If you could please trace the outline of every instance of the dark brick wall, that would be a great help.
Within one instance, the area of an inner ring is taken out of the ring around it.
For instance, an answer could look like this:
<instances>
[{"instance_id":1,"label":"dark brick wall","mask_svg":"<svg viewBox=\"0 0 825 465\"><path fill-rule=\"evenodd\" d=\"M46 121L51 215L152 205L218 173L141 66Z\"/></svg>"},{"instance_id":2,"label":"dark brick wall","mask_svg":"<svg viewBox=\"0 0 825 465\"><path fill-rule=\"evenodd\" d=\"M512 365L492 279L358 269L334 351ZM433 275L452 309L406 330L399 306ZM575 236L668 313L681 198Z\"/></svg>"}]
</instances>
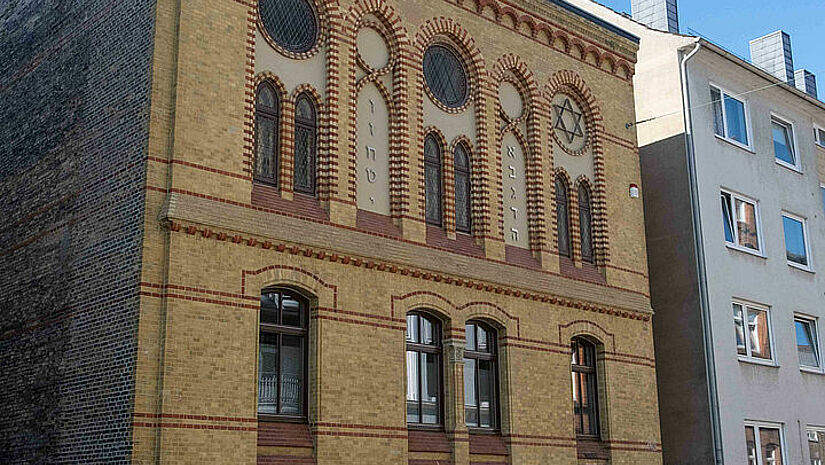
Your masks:
<instances>
[{"instance_id":1,"label":"dark brick wall","mask_svg":"<svg viewBox=\"0 0 825 465\"><path fill-rule=\"evenodd\" d=\"M129 460L138 308L137 289L140 267L154 13L154 0L0 0L0 281L0 463L124 463Z\"/></svg>"}]
</instances>

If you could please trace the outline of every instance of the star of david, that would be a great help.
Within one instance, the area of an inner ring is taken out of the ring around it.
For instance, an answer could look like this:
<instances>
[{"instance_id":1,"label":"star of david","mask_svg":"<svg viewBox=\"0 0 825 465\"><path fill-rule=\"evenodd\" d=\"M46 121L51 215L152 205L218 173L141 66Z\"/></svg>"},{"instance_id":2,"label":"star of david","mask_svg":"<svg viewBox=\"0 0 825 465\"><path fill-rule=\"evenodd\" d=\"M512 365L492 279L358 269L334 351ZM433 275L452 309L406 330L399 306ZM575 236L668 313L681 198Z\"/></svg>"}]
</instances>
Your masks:
<instances>
[{"instance_id":1,"label":"star of david","mask_svg":"<svg viewBox=\"0 0 825 465\"><path fill-rule=\"evenodd\" d=\"M565 134L569 144L572 143L576 137L585 137L581 125L583 114L575 110L572 105L569 98L566 98L562 105L554 104L555 116L555 121L554 128Z\"/></svg>"}]
</instances>

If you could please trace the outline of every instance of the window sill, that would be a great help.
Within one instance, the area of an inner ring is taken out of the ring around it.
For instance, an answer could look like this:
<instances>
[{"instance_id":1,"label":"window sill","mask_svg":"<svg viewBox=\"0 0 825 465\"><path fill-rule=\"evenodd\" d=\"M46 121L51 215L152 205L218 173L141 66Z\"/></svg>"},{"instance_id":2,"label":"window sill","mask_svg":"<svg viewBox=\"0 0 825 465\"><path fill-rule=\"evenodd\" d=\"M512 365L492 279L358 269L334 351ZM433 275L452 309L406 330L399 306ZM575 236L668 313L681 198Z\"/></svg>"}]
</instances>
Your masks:
<instances>
[{"instance_id":1,"label":"window sill","mask_svg":"<svg viewBox=\"0 0 825 465\"><path fill-rule=\"evenodd\" d=\"M754 250L749 248L736 245L726 241L725 244L727 248L736 251L745 253L763 259L768 259L761 251Z\"/></svg>"},{"instance_id":2,"label":"window sill","mask_svg":"<svg viewBox=\"0 0 825 465\"><path fill-rule=\"evenodd\" d=\"M821 376L825 376L825 372L823 372L822 368L808 367L804 366L800 366L800 372L808 374L818 375Z\"/></svg>"},{"instance_id":3,"label":"window sill","mask_svg":"<svg viewBox=\"0 0 825 465\"><path fill-rule=\"evenodd\" d=\"M815 147L816 147L822 150L825 150L825 145L821 144L817 142L815 143Z\"/></svg>"},{"instance_id":4,"label":"window sill","mask_svg":"<svg viewBox=\"0 0 825 465\"><path fill-rule=\"evenodd\" d=\"M442 425L417 424L414 423L407 423L407 430L425 431L434 432L444 432L444 426Z\"/></svg>"},{"instance_id":5,"label":"window sill","mask_svg":"<svg viewBox=\"0 0 825 465\"><path fill-rule=\"evenodd\" d=\"M803 271L808 273L815 274L815 271L809 266L802 265L797 263L788 261L787 263L789 267Z\"/></svg>"},{"instance_id":6,"label":"window sill","mask_svg":"<svg viewBox=\"0 0 825 465\"><path fill-rule=\"evenodd\" d=\"M258 421L263 422L269 422L292 423L308 423L307 417L301 416L289 416L285 415L265 414L257 414Z\"/></svg>"},{"instance_id":7,"label":"window sill","mask_svg":"<svg viewBox=\"0 0 825 465\"><path fill-rule=\"evenodd\" d=\"M750 364L763 366L773 368L779 368L779 365L775 361L771 360L765 360L752 358L741 356L738 357L739 362Z\"/></svg>"},{"instance_id":8,"label":"window sill","mask_svg":"<svg viewBox=\"0 0 825 465\"><path fill-rule=\"evenodd\" d=\"M486 435L500 435L501 431L496 428L487 428L475 427L467 426L469 434Z\"/></svg>"},{"instance_id":9,"label":"window sill","mask_svg":"<svg viewBox=\"0 0 825 465\"><path fill-rule=\"evenodd\" d=\"M719 140L723 142L727 143L733 146L746 151L752 154L756 153L753 148L738 141L722 136L718 134L714 133L715 137Z\"/></svg>"},{"instance_id":10,"label":"window sill","mask_svg":"<svg viewBox=\"0 0 825 465\"><path fill-rule=\"evenodd\" d=\"M775 157L776 164L791 171L801 175L803 174L802 170L800 166L793 165L783 161L776 158Z\"/></svg>"}]
</instances>

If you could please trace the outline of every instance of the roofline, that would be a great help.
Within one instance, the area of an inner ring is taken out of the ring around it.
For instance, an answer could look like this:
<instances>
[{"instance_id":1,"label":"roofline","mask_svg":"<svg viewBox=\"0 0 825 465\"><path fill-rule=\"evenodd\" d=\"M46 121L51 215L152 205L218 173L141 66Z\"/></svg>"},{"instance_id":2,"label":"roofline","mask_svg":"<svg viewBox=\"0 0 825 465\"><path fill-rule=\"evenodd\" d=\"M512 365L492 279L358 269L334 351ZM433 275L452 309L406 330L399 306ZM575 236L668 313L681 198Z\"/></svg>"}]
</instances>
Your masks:
<instances>
[{"instance_id":1,"label":"roofline","mask_svg":"<svg viewBox=\"0 0 825 465\"><path fill-rule=\"evenodd\" d=\"M816 106L821 110L825 110L825 103L813 97L791 85L779 79L767 72L749 62L744 60L701 37L695 37L695 42L699 42L704 47L711 51L748 70L760 77L774 84L780 84L776 87L782 88L791 93Z\"/></svg>"},{"instance_id":2,"label":"roofline","mask_svg":"<svg viewBox=\"0 0 825 465\"><path fill-rule=\"evenodd\" d=\"M609 22L602 19L595 15L590 13L563 0L543 0L548 3L556 5L593 23L638 45L641 42L639 37Z\"/></svg>"}]
</instances>

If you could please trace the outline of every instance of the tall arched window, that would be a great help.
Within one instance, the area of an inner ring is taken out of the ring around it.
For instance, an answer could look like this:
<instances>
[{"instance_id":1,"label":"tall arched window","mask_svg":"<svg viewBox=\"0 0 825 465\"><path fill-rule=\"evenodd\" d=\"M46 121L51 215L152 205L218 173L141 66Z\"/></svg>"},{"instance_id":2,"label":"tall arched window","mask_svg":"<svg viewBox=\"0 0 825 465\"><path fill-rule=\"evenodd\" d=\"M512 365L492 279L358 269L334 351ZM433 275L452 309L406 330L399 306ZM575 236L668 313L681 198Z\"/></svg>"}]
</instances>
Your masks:
<instances>
[{"instance_id":1,"label":"tall arched window","mask_svg":"<svg viewBox=\"0 0 825 465\"><path fill-rule=\"evenodd\" d=\"M431 316L420 312L412 312L407 315L406 344L407 391L407 423L412 424L438 425L442 423L441 356L441 330L439 322Z\"/></svg>"},{"instance_id":2,"label":"tall arched window","mask_svg":"<svg viewBox=\"0 0 825 465\"><path fill-rule=\"evenodd\" d=\"M468 149L464 143L459 143L454 150L454 167L455 189L455 216L456 230L468 233L471 231L471 196L470 173L470 157Z\"/></svg>"},{"instance_id":3,"label":"tall arched window","mask_svg":"<svg viewBox=\"0 0 825 465\"><path fill-rule=\"evenodd\" d=\"M592 216L590 192L588 188L584 183L580 183L578 190L578 207L581 241L581 254L583 262L593 263L594 259L594 254L592 234Z\"/></svg>"},{"instance_id":4,"label":"tall arched window","mask_svg":"<svg viewBox=\"0 0 825 465\"><path fill-rule=\"evenodd\" d=\"M599 436L597 371L596 366L596 346L584 338L576 337L571 340L572 357L571 361L573 401L574 407L575 429L577 436L594 437Z\"/></svg>"},{"instance_id":5,"label":"tall arched window","mask_svg":"<svg viewBox=\"0 0 825 465\"><path fill-rule=\"evenodd\" d=\"M557 175L555 183L557 223L558 243L558 250L560 255L567 257L571 256L569 224L568 191L568 186L562 175Z\"/></svg>"},{"instance_id":6,"label":"tall arched window","mask_svg":"<svg viewBox=\"0 0 825 465\"><path fill-rule=\"evenodd\" d=\"M258 370L258 414L285 417L304 418L306 414L307 371L306 367L308 342L308 301L296 292L286 289L270 289L263 291L261 295Z\"/></svg>"},{"instance_id":7,"label":"tall arched window","mask_svg":"<svg viewBox=\"0 0 825 465\"><path fill-rule=\"evenodd\" d=\"M255 139L255 151L254 180L263 182L277 186L278 182L278 166L280 155L279 129L280 111L281 106L279 97L273 86L268 82L264 81L258 86L256 98Z\"/></svg>"},{"instance_id":8,"label":"tall arched window","mask_svg":"<svg viewBox=\"0 0 825 465\"><path fill-rule=\"evenodd\" d=\"M294 187L295 191L314 195L316 182L317 136L317 124L316 109L312 97L304 91L296 100L295 127Z\"/></svg>"},{"instance_id":9,"label":"tall arched window","mask_svg":"<svg viewBox=\"0 0 825 465\"><path fill-rule=\"evenodd\" d=\"M468 427L476 428L495 429L498 425L498 381L496 333L491 327L481 322L469 321L465 326L466 345L464 355L464 384L465 422Z\"/></svg>"},{"instance_id":10,"label":"tall arched window","mask_svg":"<svg viewBox=\"0 0 825 465\"><path fill-rule=\"evenodd\" d=\"M428 134L425 139L424 148L425 178L425 204L426 222L430 224L441 226L442 222L442 153L441 144L434 134Z\"/></svg>"}]
</instances>

